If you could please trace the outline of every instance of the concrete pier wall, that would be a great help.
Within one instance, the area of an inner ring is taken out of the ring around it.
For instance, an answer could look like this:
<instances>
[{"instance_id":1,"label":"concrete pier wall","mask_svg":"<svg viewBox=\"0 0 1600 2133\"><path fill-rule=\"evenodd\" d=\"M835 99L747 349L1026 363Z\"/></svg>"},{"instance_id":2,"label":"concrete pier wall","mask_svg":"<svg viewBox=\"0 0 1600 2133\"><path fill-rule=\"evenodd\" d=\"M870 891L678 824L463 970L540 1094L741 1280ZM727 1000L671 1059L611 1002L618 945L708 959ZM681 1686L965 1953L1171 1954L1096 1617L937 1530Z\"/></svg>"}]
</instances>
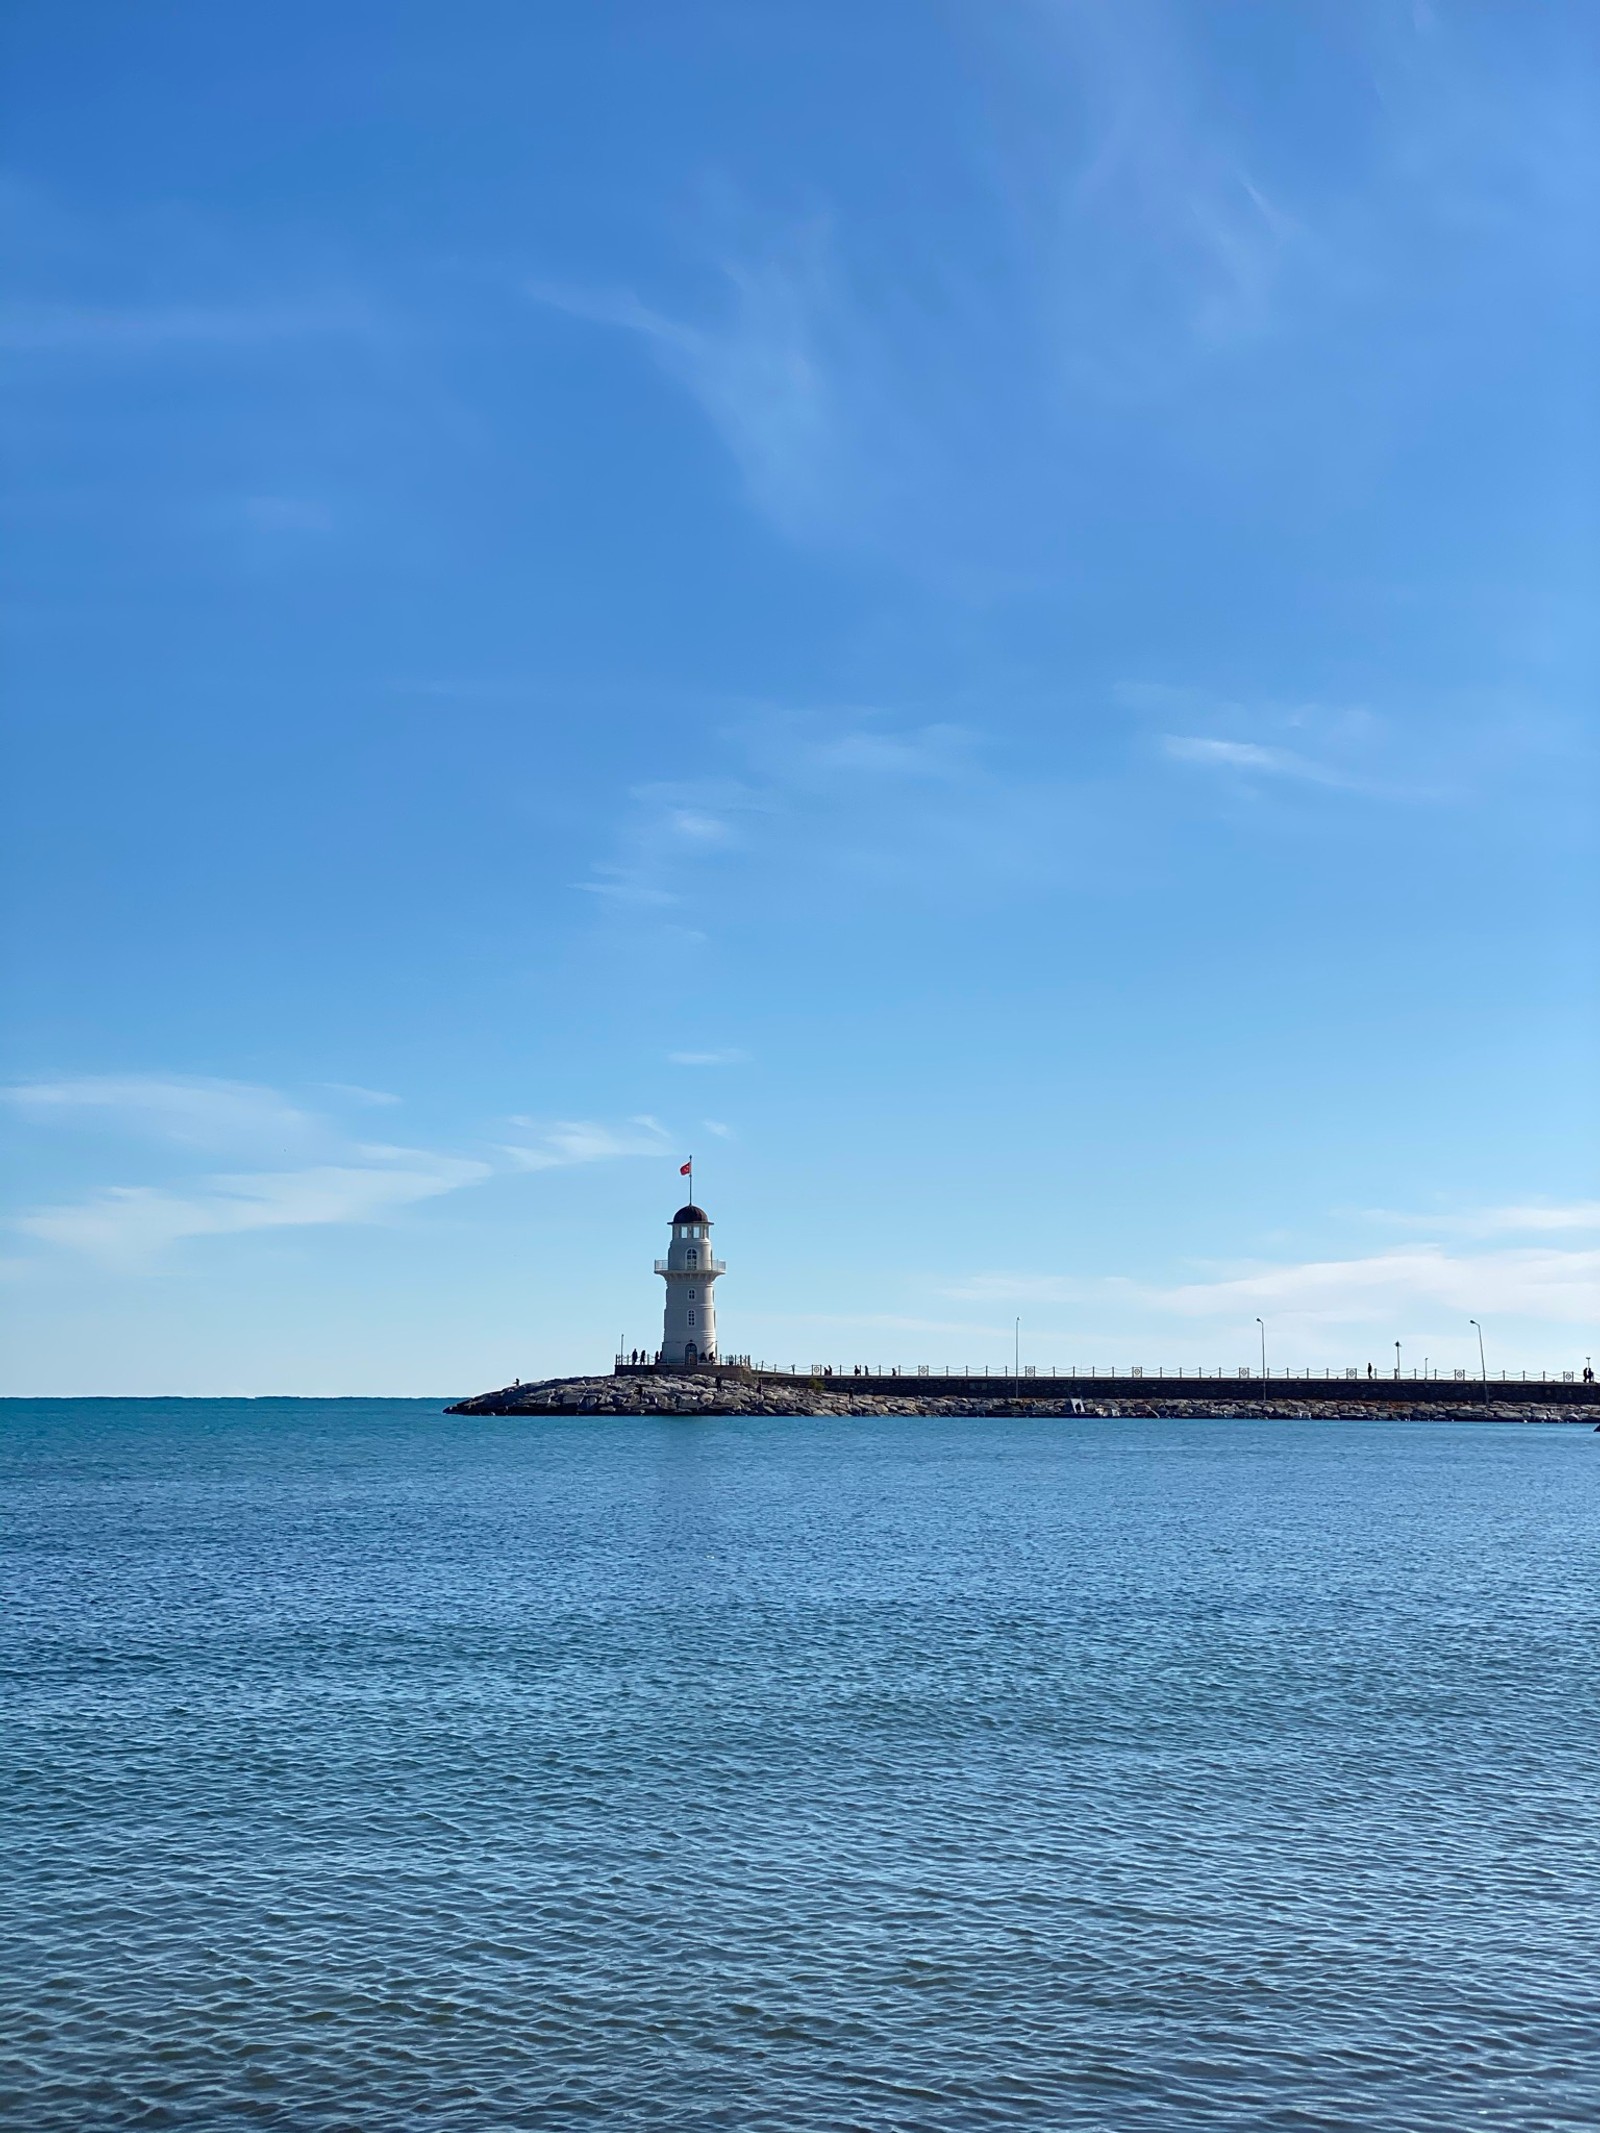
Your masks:
<instances>
[{"instance_id":1,"label":"concrete pier wall","mask_svg":"<svg viewBox=\"0 0 1600 2133\"><path fill-rule=\"evenodd\" d=\"M774 1371L727 1365L700 1367L694 1378L736 1387L810 1388L843 1397L1016 1400L1184 1400L1344 1405L1350 1402L1410 1408L1436 1406L1453 1410L1472 1404L1593 1404L1600 1395L1595 1385L1562 1378L1459 1379L1282 1375L1127 1375L1019 1376L997 1372L962 1375L914 1372L882 1375ZM654 1365L618 1364L615 1376L647 1379L667 1374Z\"/></svg>"}]
</instances>

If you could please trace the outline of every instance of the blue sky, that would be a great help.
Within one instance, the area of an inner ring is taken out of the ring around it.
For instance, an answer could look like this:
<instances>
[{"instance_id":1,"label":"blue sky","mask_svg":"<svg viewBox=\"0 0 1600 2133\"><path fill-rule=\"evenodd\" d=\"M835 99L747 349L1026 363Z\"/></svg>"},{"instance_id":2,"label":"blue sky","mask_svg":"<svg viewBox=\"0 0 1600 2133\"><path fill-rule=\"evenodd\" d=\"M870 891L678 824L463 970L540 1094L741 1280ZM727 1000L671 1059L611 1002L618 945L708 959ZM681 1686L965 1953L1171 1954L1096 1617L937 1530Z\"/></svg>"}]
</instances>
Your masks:
<instances>
[{"instance_id":1,"label":"blue sky","mask_svg":"<svg viewBox=\"0 0 1600 2133\"><path fill-rule=\"evenodd\" d=\"M1578 1367L1593 1347L1597 1253L1594 307L1596 17L1583 0L1304 0L1292 7L1114 0L971 5L282 0L272 10L20 0L8 12L7 288L10 972L6 1034L11 1391L454 1392L595 1364L659 1331L658 1252L686 1154L719 1228L723 1344L773 1361L1003 1362L1020 1314L1025 1362L1231 1366L1252 1359L1259 1313L1279 1363L1475 1366L1474 1315L1497 1368Z\"/></svg>"}]
</instances>

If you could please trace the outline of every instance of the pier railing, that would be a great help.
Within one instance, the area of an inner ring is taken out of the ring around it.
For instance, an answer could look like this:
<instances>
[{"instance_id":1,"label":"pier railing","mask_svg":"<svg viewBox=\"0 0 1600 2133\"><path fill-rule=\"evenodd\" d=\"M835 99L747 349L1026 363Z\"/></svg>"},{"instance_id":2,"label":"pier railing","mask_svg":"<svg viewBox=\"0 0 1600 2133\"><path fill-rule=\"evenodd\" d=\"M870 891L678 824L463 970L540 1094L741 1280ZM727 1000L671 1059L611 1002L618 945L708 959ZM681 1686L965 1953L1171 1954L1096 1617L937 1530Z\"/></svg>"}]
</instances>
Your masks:
<instances>
[{"instance_id":1,"label":"pier railing","mask_svg":"<svg viewBox=\"0 0 1600 2133\"><path fill-rule=\"evenodd\" d=\"M1580 1370L1489 1373L1450 1368L1367 1374L1363 1365L1272 1371L1265 1377L1247 1366L1022 1366L1020 1370L985 1366L774 1364L725 1356L717 1362L692 1366L693 1375L806 1384L833 1392L908 1397L972 1397L1055 1400L1074 1397L1145 1398L1349 1400L1457 1405L1465 1401L1595 1401L1600 1395L1592 1376ZM615 1368L621 1376L681 1375L687 1367L618 1355Z\"/></svg>"}]
</instances>

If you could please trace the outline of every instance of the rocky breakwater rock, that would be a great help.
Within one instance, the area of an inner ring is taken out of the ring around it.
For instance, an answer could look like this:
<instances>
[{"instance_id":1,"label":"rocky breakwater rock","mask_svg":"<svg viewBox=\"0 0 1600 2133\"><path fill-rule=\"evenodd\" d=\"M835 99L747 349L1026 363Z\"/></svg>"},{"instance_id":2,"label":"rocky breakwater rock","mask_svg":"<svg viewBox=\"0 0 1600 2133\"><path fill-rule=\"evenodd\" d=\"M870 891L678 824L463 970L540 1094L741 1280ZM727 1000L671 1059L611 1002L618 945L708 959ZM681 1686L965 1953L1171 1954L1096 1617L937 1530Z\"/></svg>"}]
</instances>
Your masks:
<instances>
[{"instance_id":1,"label":"rocky breakwater rock","mask_svg":"<svg viewBox=\"0 0 1600 2133\"><path fill-rule=\"evenodd\" d=\"M720 1415L1085 1416L1176 1419L1443 1420L1596 1424L1600 1407L1496 1403L1405 1407L1347 1398L1270 1401L1265 1407L1256 1399L1027 1399L992 1395L920 1397L830 1390L849 1381L760 1378L688 1374L558 1379L515 1385L455 1403L446 1412L464 1415Z\"/></svg>"},{"instance_id":2,"label":"rocky breakwater rock","mask_svg":"<svg viewBox=\"0 0 1600 2133\"><path fill-rule=\"evenodd\" d=\"M753 1378L748 1381L689 1375L560 1379L509 1387L455 1403L446 1412L470 1415L634 1414L641 1415L684 1414L797 1415L831 1413L993 1412L1000 1403L899 1399L842 1395L814 1389L808 1380L785 1386Z\"/></svg>"},{"instance_id":3,"label":"rocky breakwater rock","mask_svg":"<svg viewBox=\"0 0 1600 2133\"><path fill-rule=\"evenodd\" d=\"M990 1397L958 1398L899 1397L827 1390L826 1381L716 1378L688 1374L680 1376L602 1377L551 1380L505 1388L455 1403L446 1412L468 1415L640 1414L813 1415L994 1415L1021 1410L1059 1415L1085 1411L1081 1401L1013 1401Z\"/></svg>"},{"instance_id":4,"label":"rocky breakwater rock","mask_svg":"<svg viewBox=\"0 0 1600 2133\"><path fill-rule=\"evenodd\" d=\"M764 1410L749 1404L743 1388L732 1388L724 1381L689 1375L676 1377L662 1375L645 1378L604 1376L549 1380L503 1388L453 1404L445 1411L455 1414L505 1415L592 1414L656 1414L664 1412L747 1412Z\"/></svg>"}]
</instances>

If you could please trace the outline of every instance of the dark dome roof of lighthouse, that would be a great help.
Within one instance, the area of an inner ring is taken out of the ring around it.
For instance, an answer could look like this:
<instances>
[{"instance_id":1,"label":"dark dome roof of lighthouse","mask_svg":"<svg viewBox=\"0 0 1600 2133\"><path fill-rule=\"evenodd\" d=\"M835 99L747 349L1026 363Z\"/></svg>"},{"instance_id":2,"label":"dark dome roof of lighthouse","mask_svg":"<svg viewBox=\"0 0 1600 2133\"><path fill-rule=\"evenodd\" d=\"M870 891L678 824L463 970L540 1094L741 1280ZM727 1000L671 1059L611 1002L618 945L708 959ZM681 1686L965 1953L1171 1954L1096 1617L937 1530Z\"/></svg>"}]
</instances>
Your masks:
<instances>
[{"instance_id":1,"label":"dark dome roof of lighthouse","mask_svg":"<svg viewBox=\"0 0 1600 2133\"><path fill-rule=\"evenodd\" d=\"M679 1209L671 1219L674 1225L690 1223L707 1223L709 1219L700 1207L690 1204Z\"/></svg>"}]
</instances>

